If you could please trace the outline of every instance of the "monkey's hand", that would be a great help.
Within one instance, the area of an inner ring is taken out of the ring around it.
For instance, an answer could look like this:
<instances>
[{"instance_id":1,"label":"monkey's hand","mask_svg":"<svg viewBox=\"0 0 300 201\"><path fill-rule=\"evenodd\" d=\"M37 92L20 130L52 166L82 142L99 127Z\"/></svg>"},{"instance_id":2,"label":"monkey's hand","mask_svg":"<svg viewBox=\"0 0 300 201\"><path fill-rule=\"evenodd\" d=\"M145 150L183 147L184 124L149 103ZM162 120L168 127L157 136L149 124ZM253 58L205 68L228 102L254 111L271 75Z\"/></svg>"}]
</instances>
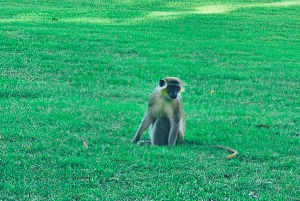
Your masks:
<instances>
[{"instance_id":1,"label":"monkey's hand","mask_svg":"<svg viewBox=\"0 0 300 201\"><path fill-rule=\"evenodd\" d=\"M131 141L131 143L137 143L140 139L138 137L134 137Z\"/></svg>"},{"instance_id":2,"label":"monkey's hand","mask_svg":"<svg viewBox=\"0 0 300 201\"><path fill-rule=\"evenodd\" d=\"M151 141L149 140L145 140L143 141L139 141L138 143L140 146L151 145Z\"/></svg>"}]
</instances>

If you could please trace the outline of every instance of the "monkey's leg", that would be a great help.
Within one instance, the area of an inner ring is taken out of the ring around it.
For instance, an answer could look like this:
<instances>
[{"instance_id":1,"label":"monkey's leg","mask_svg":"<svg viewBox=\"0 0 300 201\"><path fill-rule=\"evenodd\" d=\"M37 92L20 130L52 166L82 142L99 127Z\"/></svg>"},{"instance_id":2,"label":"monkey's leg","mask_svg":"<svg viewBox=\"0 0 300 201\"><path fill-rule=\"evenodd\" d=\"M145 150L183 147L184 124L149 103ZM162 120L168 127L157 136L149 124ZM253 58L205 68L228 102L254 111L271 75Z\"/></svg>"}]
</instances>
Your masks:
<instances>
[{"instance_id":1,"label":"monkey's leg","mask_svg":"<svg viewBox=\"0 0 300 201\"><path fill-rule=\"evenodd\" d=\"M177 144L183 144L184 142L185 125L185 123L184 118L182 118L179 123L179 130L177 140Z\"/></svg>"},{"instance_id":2,"label":"monkey's leg","mask_svg":"<svg viewBox=\"0 0 300 201\"><path fill-rule=\"evenodd\" d=\"M150 134L151 141L153 145L168 145L168 142L170 130L171 127L169 119L165 117L162 117L158 119L151 125Z\"/></svg>"}]
</instances>

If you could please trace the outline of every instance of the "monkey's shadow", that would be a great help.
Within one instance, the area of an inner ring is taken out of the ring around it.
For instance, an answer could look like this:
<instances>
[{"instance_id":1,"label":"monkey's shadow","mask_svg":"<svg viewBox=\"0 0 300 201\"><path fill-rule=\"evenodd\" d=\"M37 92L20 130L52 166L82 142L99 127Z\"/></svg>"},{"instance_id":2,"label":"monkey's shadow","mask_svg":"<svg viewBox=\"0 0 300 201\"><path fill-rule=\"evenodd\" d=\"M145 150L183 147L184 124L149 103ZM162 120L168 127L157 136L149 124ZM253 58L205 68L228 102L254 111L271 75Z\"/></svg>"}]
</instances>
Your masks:
<instances>
[{"instance_id":1,"label":"monkey's shadow","mask_svg":"<svg viewBox=\"0 0 300 201\"><path fill-rule=\"evenodd\" d=\"M179 146L195 146L204 147L209 146L202 143L196 141L190 140L185 140L182 144L176 145ZM138 142L138 145L143 146L148 146L152 145L150 140L142 140ZM168 146L166 145L160 145L163 146Z\"/></svg>"}]
</instances>

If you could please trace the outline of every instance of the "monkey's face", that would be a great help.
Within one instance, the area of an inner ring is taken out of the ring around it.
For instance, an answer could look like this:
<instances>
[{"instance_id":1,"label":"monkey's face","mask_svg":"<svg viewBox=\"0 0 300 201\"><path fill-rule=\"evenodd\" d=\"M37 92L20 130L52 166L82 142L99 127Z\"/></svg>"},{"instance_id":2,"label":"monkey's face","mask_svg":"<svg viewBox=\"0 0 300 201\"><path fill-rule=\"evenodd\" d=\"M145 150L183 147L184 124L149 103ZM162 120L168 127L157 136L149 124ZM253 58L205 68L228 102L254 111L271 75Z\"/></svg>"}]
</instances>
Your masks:
<instances>
[{"instance_id":1,"label":"monkey's face","mask_svg":"<svg viewBox=\"0 0 300 201\"><path fill-rule=\"evenodd\" d=\"M167 87L167 91L168 95L171 99L175 99L177 98L177 94L180 92L180 87L176 85L168 85Z\"/></svg>"},{"instance_id":2,"label":"monkey's face","mask_svg":"<svg viewBox=\"0 0 300 201\"><path fill-rule=\"evenodd\" d=\"M169 97L168 98L172 99L176 99L178 95L179 92L180 94L181 88L180 83L177 83L177 79L176 82L169 82L169 81L165 79L161 79L163 80L160 80L159 85L162 89L165 95Z\"/></svg>"}]
</instances>

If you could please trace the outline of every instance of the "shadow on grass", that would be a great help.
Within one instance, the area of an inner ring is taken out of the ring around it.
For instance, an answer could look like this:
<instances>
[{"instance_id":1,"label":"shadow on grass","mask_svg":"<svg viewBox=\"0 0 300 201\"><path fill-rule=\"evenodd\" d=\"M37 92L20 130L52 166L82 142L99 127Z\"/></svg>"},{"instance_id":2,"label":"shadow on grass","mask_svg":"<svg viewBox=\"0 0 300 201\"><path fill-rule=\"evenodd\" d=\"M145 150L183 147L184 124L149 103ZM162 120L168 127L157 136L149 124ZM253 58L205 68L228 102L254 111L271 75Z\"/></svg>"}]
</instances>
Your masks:
<instances>
[{"instance_id":1,"label":"shadow on grass","mask_svg":"<svg viewBox=\"0 0 300 201\"><path fill-rule=\"evenodd\" d=\"M26 91L28 92L15 92L11 91L9 92L0 92L0 98L8 99L11 98L16 98L27 99L31 99L38 98L39 97L38 93L32 92Z\"/></svg>"},{"instance_id":2,"label":"shadow on grass","mask_svg":"<svg viewBox=\"0 0 300 201\"><path fill-rule=\"evenodd\" d=\"M137 17L116 18L102 17L87 17L65 18L45 18L45 16L38 16L34 13L30 14L27 13L22 15L18 15L14 18L0 19L0 23L25 22L48 22L50 23L54 21L59 23L59 22L68 23L78 23L82 24L89 23L93 24L110 25L131 25L151 22L156 21L161 21L172 20L187 16L188 15L201 15L222 14L229 13L237 10L250 8L269 7L285 7L300 6L300 2L296 1L286 1L282 2L258 3L241 3L229 4L231 3L223 4L205 5L199 6L195 3L188 6L189 9L182 10L179 8L172 6L168 7L175 10L161 11L150 11L145 10L145 14L141 16ZM54 20L53 19L58 19Z\"/></svg>"}]
</instances>

